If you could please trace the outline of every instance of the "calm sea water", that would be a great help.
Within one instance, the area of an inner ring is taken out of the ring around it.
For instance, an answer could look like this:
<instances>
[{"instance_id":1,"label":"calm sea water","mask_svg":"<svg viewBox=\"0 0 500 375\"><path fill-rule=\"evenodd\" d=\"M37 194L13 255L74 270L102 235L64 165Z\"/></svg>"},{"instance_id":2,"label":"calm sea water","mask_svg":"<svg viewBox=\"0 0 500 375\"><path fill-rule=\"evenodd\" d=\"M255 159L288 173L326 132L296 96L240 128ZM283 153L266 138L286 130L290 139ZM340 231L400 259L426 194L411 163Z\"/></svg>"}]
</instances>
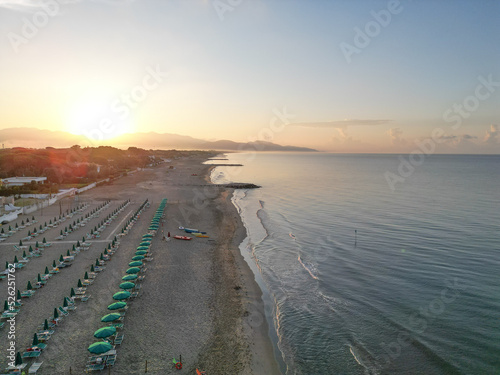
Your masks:
<instances>
[{"instance_id":1,"label":"calm sea water","mask_svg":"<svg viewBox=\"0 0 500 375\"><path fill-rule=\"evenodd\" d=\"M265 292L272 333L284 374L500 374L500 156L431 156L392 191L384 176L385 172L397 173L400 160L395 155L348 155L289 153L283 154L228 154L229 162L245 164L243 167L217 167L211 178L216 182L231 181L261 184L262 189L235 192L233 200L240 212L249 233L241 248Z\"/></svg>"}]
</instances>

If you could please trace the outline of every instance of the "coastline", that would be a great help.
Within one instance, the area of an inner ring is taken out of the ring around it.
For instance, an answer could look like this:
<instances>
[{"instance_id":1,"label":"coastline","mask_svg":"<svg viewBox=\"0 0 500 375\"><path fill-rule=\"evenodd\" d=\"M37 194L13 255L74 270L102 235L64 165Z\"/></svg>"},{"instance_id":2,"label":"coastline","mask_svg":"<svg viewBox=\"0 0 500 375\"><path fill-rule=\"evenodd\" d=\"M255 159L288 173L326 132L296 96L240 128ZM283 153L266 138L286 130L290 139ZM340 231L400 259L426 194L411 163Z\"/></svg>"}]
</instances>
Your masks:
<instances>
[{"instance_id":1,"label":"coastline","mask_svg":"<svg viewBox=\"0 0 500 375\"><path fill-rule=\"evenodd\" d=\"M255 280L255 276L240 251L240 245L247 236L246 229L236 208L232 201L234 188L224 188L215 201L216 205L215 209L219 211L217 224L221 231L227 231L227 242L218 245L218 264L213 275L215 285L219 285L215 301L224 313L215 317L221 321L215 324L216 328L222 322L222 329L227 332L219 337L236 334L242 341L244 358L241 362L237 363L237 367L241 366L240 374L259 374L282 375L274 355L274 350L269 333L269 327L265 315L262 291ZM211 340L211 344L200 356L204 362L210 358L215 359L215 362L228 360L222 355L218 358L220 340L217 337ZM210 175L215 166L207 165L203 173L206 183L211 184ZM235 325L234 330L228 325L228 321L221 317L226 313L231 323ZM221 285L226 290L220 290ZM234 371L238 371L235 367Z\"/></svg>"}]
</instances>

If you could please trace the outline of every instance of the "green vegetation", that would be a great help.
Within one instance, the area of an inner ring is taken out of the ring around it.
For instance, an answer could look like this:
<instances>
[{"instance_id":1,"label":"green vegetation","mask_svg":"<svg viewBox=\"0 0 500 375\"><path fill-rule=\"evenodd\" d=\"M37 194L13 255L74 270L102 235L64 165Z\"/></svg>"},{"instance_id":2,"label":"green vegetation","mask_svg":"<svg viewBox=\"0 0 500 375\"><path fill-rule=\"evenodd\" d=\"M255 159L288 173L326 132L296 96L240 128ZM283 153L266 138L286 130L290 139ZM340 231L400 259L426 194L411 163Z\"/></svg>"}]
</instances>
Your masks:
<instances>
[{"instance_id":1,"label":"green vegetation","mask_svg":"<svg viewBox=\"0 0 500 375\"><path fill-rule=\"evenodd\" d=\"M108 178L113 179L120 177L137 168L151 167L160 164L163 158L170 159L205 153L204 151L148 150L133 147L123 150L108 146L80 148L77 144L70 148L58 149L51 147L42 149L13 148L0 150L0 178L5 178L19 176L47 177L47 181L43 184L38 184L34 182L22 186L6 187L0 187L0 196L5 196L34 193L41 194L52 194L57 193L59 189L75 187L79 188L91 183L101 181Z\"/></svg>"}]
</instances>

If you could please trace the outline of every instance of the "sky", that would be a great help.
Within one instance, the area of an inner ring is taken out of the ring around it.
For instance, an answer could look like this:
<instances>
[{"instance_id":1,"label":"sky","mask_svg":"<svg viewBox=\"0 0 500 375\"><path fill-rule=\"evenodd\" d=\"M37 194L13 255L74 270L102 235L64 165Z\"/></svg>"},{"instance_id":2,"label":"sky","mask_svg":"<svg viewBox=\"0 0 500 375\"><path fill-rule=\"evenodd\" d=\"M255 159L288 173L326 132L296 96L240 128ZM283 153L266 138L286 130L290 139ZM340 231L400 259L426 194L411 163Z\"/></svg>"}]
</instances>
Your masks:
<instances>
[{"instance_id":1,"label":"sky","mask_svg":"<svg viewBox=\"0 0 500 375\"><path fill-rule=\"evenodd\" d=\"M136 132L173 133L211 140L226 139L237 141L265 140L285 145L305 146L333 152L411 153L432 142L437 153L500 153L500 1L448 0L430 1L290 0L0 0L0 128L25 127L66 131L91 137L99 133L110 141L117 135Z\"/></svg>"}]
</instances>

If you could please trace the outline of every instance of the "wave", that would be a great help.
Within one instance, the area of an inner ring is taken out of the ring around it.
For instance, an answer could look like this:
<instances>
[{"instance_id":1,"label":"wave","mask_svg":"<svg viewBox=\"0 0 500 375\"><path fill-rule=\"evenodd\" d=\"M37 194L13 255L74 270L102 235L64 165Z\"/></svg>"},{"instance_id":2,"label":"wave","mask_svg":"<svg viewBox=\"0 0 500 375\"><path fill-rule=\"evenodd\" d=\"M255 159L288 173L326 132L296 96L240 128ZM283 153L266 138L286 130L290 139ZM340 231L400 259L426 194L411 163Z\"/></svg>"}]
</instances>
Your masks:
<instances>
[{"instance_id":1,"label":"wave","mask_svg":"<svg viewBox=\"0 0 500 375\"><path fill-rule=\"evenodd\" d=\"M309 262L305 262L302 260L300 254L298 257L298 261L302 266L309 274L313 279L318 280L319 280L317 267L313 264Z\"/></svg>"}]
</instances>

